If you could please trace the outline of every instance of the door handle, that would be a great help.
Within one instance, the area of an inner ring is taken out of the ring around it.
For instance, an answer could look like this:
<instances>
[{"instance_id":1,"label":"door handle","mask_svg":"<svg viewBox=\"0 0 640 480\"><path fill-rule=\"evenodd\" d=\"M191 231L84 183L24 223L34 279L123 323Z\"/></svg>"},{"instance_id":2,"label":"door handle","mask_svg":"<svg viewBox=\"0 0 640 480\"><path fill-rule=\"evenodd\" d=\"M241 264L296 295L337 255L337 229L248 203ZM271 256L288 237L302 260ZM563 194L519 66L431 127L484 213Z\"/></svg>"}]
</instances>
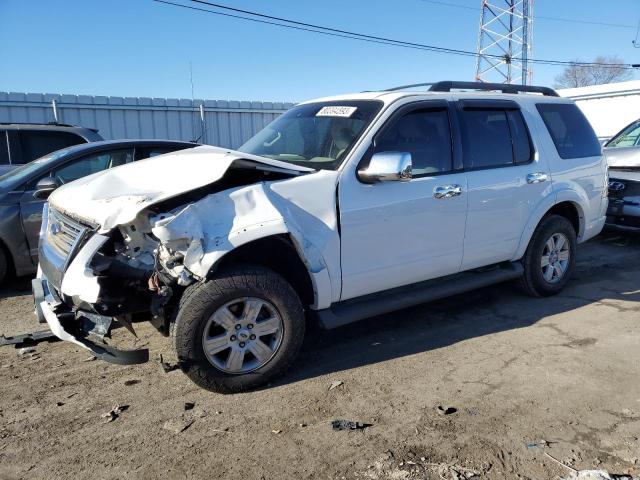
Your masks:
<instances>
[{"instance_id":1,"label":"door handle","mask_svg":"<svg viewBox=\"0 0 640 480\"><path fill-rule=\"evenodd\" d=\"M532 184L540 183L546 181L548 178L547 174L542 172L537 172L535 173L531 173L526 176L526 179L527 183Z\"/></svg>"},{"instance_id":2,"label":"door handle","mask_svg":"<svg viewBox=\"0 0 640 480\"><path fill-rule=\"evenodd\" d=\"M455 184L452 185L440 186L434 188L434 197L437 199L451 198L452 197L461 195L462 191L462 186Z\"/></svg>"}]
</instances>

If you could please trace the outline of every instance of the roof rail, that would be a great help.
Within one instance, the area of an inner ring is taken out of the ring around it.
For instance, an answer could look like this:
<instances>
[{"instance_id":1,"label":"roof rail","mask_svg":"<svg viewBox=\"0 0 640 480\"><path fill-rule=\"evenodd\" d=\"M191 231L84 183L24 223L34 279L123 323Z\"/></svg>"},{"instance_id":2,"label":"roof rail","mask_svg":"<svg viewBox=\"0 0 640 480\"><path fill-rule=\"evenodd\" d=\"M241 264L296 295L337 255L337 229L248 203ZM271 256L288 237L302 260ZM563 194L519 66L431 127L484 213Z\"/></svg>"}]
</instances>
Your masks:
<instances>
[{"instance_id":1,"label":"roof rail","mask_svg":"<svg viewBox=\"0 0 640 480\"><path fill-rule=\"evenodd\" d=\"M75 128L79 128L89 130L96 133L100 130L98 128L90 127L85 127L77 125L56 122L54 121L52 122L0 122L0 125L18 125L41 126L53 126Z\"/></svg>"},{"instance_id":2,"label":"roof rail","mask_svg":"<svg viewBox=\"0 0 640 480\"><path fill-rule=\"evenodd\" d=\"M504 93L508 93L517 94L521 92L528 93L539 93L545 96L553 96L557 97L560 95L553 89L548 87L513 84L507 84L461 81L439 81L441 82L424 83L420 83L400 86L387 89L383 91L397 91L411 88L429 86L429 91L438 92L449 92L454 89L462 89L492 91L500 91Z\"/></svg>"},{"instance_id":3,"label":"roof rail","mask_svg":"<svg viewBox=\"0 0 640 480\"><path fill-rule=\"evenodd\" d=\"M559 97L559 94L553 89L549 87L514 84L488 83L482 82L454 81L440 81L432 84L429 90L440 92L449 92L453 89L467 89L489 91L497 90L506 93L517 94L521 92L528 93L539 93L545 96L552 96Z\"/></svg>"},{"instance_id":4,"label":"roof rail","mask_svg":"<svg viewBox=\"0 0 640 480\"><path fill-rule=\"evenodd\" d=\"M431 86L435 84L432 82L430 83L421 83L406 85L390 88L383 90L384 91L396 91L423 86Z\"/></svg>"}]
</instances>

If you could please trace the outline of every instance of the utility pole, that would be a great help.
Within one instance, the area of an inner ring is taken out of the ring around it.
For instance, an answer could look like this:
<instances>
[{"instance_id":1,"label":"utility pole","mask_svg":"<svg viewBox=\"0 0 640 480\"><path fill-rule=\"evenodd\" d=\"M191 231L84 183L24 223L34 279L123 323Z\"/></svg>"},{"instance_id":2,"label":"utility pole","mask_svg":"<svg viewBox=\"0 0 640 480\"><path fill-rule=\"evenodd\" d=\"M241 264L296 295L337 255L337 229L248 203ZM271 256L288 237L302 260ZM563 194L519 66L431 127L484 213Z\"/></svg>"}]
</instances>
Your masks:
<instances>
[{"instance_id":1,"label":"utility pole","mask_svg":"<svg viewBox=\"0 0 640 480\"><path fill-rule=\"evenodd\" d=\"M531 84L532 78L532 71L528 62L531 53L532 45L533 0L481 0L481 14L477 48L476 81L515 84Z\"/></svg>"}]
</instances>

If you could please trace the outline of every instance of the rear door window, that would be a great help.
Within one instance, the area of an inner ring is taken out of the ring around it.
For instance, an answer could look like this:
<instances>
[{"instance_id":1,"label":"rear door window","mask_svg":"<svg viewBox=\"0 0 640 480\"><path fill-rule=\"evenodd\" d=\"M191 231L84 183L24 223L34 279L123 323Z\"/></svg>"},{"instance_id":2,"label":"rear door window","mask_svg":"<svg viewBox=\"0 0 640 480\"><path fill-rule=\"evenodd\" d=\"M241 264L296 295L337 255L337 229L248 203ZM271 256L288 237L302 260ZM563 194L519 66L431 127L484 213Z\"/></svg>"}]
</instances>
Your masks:
<instances>
[{"instance_id":1,"label":"rear door window","mask_svg":"<svg viewBox=\"0 0 640 480\"><path fill-rule=\"evenodd\" d=\"M521 112L517 110L506 110L512 141L514 160L516 164L524 164L528 163L532 160L533 152L528 131L523 118Z\"/></svg>"},{"instance_id":2,"label":"rear door window","mask_svg":"<svg viewBox=\"0 0 640 480\"><path fill-rule=\"evenodd\" d=\"M465 157L465 167L472 169L497 167L513 165L514 159L510 129L506 111L498 109L463 109L462 114L463 142Z\"/></svg>"},{"instance_id":3,"label":"rear door window","mask_svg":"<svg viewBox=\"0 0 640 480\"><path fill-rule=\"evenodd\" d=\"M601 146L591 126L584 115L575 104L538 103L536 106L553 141L560 158L568 159L597 156L601 155Z\"/></svg>"},{"instance_id":4,"label":"rear door window","mask_svg":"<svg viewBox=\"0 0 640 480\"><path fill-rule=\"evenodd\" d=\"M83 138L78 135L69 132L55 131L20 130L20 141L22 153L22 162L27 163L54 151L71 146L86 142Z\"/></svg>"}]
</instances>

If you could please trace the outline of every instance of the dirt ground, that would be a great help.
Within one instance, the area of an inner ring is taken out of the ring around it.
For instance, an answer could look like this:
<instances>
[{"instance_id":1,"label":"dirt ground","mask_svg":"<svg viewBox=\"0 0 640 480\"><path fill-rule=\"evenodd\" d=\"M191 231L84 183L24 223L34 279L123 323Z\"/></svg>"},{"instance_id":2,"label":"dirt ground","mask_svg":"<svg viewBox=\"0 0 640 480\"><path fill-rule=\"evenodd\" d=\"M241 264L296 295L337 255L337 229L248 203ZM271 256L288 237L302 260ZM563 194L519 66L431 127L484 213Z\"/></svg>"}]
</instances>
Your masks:
<instances>
[{"instance_id":1,"label":"dirt ground","mask_svg":"<svg viewBox=\"0 0 640 480\"><path fill-rule=\"evenodd\" d=\"M137 326L141 344L149 344L153 361L141 366L116 366L89 360L89 353L63 342L40 343L35 354L20 355L12 346L0 347L0 478L100 478L385 479L419 479L457 478L454 471L489 479L550 479L570 473L546 454L579 469L602 468L614 473L640 473L640 240L608 234L580 247L573 281L561 296L544 299L527 298L508 284L368 320L329 332L311 330L296 366L285 378L261 391L225 396L200 390L178 371L164 373L157 360L159 354L172 358L168 341L145 323ZM26 280L0 292L0 333L11 334L41 329L34 318ZM333 431L329 422L334 419L361 421L372 426L359 431ZM116 405L128 406L114 421L101 417ZM444 416L437 406L456 410ZM196 403L193 409L185 411L185 402ZM328 390L334 380L344 384Z\"/></svg>"}]
</instances>

